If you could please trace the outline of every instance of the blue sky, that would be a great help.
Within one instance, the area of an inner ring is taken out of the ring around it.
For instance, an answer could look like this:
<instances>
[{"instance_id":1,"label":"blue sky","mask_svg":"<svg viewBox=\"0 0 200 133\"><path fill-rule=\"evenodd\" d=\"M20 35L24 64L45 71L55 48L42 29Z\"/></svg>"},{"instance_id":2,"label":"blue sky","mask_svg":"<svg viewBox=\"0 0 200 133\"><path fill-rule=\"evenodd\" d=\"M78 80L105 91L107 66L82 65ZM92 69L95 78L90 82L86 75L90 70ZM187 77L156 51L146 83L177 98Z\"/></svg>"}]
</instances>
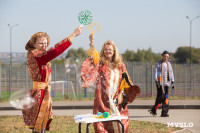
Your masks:
<instances>
[{"instance_id":1,"label":"blue sky","mask_svg":"<svg viewBox=\"0 0 200 133\"><path fill-rule=\"evenodd\" d=\"M12 52L27 52L24 48L26 43L34 33L41 31L46 32L50 35L51 41L50 46L52 46L72 33L76 27L80 25L78 18L78 14L83 10L91 10L95 22L99 22L102 26L101 31L95 34L95 46L99 52L100 51L104 42L109 39L113 40L116 44L121 54L124 53L126 49L137 51L137 49L147 49L151 47L153 52L160 53L165 50L173 52L180 46L189 46L189 21L186 16L193 18L200 15L200 0L103 0L99 1L91 0L0 0L0 45L1 47L0 52L10 52L10 31L8 25L9 24L13 25L20 24L12 29ZM200 18L193 20L192 27L192 46L200 49ZM88 38L89 34L86 26L84 26L84 30L82 34L73 41L73 45L69 48L77 48L81 47L87 50L89 42Z\"/></svg>"}]
</instances>

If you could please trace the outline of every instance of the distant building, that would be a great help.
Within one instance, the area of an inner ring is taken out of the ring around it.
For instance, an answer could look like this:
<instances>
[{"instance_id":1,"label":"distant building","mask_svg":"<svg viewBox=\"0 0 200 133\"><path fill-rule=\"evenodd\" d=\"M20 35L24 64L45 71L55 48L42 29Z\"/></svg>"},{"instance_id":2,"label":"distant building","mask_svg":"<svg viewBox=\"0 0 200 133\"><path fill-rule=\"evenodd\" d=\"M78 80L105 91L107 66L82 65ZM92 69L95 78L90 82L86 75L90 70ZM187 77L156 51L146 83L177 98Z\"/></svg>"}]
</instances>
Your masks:
<instances>
[{"instance_id":1,"label":"distant building","mask_svg":"<svg viewBox=\"0 0 200 133\"><path fill-rule=\"evenodd\" d=\"M12 63L25 63L27 60L27 53L25 53L13 52L12 55ZM0 52L0 60L3 61L1 62L5 64L10 63L10 53L8 52ZM58 59L65 58L66 54L67 53L64 53L62 54L55 59Z\"/></svg>"},{"instance_id":2,"label":"distant building","mask_svg":"<svg viewBox=\"0 0 200 133\"><path fill-rule=\"evenodd\" d=\"M13 52L12 55L12 63L22 63L26 62L27 58L26 60L26 53L19 53L15 52L17 53ZM0 55L0 61L1 59L2 63L7 63L5 64L10 63L10 53L8 52L1 52Z\"/></svg>"}]
</instances>

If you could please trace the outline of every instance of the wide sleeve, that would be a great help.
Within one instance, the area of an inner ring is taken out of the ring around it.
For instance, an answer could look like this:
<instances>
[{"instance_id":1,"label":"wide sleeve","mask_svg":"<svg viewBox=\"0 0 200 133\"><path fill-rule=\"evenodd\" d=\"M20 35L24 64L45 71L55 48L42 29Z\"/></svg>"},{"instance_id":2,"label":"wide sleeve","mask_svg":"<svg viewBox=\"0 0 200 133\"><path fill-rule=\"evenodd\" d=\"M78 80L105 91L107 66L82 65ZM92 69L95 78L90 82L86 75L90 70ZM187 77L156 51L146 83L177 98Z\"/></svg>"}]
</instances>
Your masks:
<instances>
[{"instance_id":1,"label":"wide sleeve","mask_svg":"<svg viewBox=\"0 0 200 133\"><path fill-rule=\"evenodd\" d=\"M130 78L126 68L124 64L122 66L122 77L121 86L123 86L122 84L126 83L124 84L126 84L124 90L124 94L126 94L127 103L132 103L136 96L140 94L140 92L141 92L139 87L136 85L134 85Z\"/></svg>"},{"instance_id":2,"label":"wide sleeve","mask_svg":"<svg viewBox=\"0 0 200 133\"><path fill-rule=\"evenodd\" d=\"M82 83L82 87L87 87L93 85L97 78L99 74L99 64L98 64L95 66L90 58L90 57L86 59L82 64L81 73Z\"/></svg>"},{"instance_id":3,"label":"wide sleeve","mask_svg":"<svg viewBox=\"0 0 200 133\"><path fill-rule=\"evenodd\" d=\"M158 61L155 65L153 76L155 81L158 81L157 74L158 76L158 70L159 64Z\"/></svg>"},{"instance_id":4,"label":"wide sleeve","mask_svg":"<svg viewBox=\"0 0 200 133\"><path fill-rule=\"evenodd\" d=\"M133 85L133 83L130 77L126 68L125 64L123 62L122 67L122 74L125 73L126 73L128 77L127 77L131 85Z\"/></svg>"},{"instance_id":5,"label":"wide sleeve","mask_svg":"<svg viewBox=\"0 0 200 133\"><path fill-rule=\"evenodd\" d=\"M51 49L47 51L40 51L33 53L36 60L41 64L42 64L42 65L47 63L61 54L72 44L70 40L67 39L69 38L65 38L65 39L58 43Z\"/></svg>"}]
</instances>

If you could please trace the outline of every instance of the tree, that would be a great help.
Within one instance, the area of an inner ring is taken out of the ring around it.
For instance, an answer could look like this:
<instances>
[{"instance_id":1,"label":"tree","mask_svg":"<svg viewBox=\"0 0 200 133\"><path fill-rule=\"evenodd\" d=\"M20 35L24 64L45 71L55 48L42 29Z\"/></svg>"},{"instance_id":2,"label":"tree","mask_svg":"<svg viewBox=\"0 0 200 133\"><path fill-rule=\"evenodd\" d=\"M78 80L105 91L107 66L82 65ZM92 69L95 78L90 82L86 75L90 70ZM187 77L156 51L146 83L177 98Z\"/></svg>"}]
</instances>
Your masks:
<instances>
[{"instance_id":1,"label":"tree","mask_svg":"<svg viewBox=\"0 0 200 133\"><path fill-rule=\"evenodd\" d=\"M186 47L186 46L184 47L178 47L174 55L175 59L177 63L191 63L189 62L196 63L200 63L200 53L199 55L200 51L200 48L196 48L192 47L191 49L192 55L192 61L190 61L190 47Z\"/></svg>"},{"instance_id":2,"label":"tree","mask_svg":"<svg viewBox=\"0 0 200 133\"><path fill-rule=\"evenodd\" d=\"M88 56L86 50L82 49L84 48L73 49L74 48L70 49L67 53L66 57L65 58L73 57L76 58L81 59L82 58L86 58Z\"/></svg>"},{"instance_id":3,"label":"tree","mask_svg":"<svg viewBox=\"0 0 200 133\"><path fill-rule=\"evenodd\" d=\"M193 48L192 51L192 62L195 63L200 63L200 48Z\"/></svg>"},{"instance_id":4,"label":"tree","mask_svg":"<svg viewBox=\"0 0 200 133\"><path fill-rule=\"evenodd\" d=\"M123 60L128 61L134 61L135 53L135 52L127 49L123 55L122 53Z\"/></svg>"},{"instance_id":5,"label":"tree","mask_svg":"<svg viewBox=\"0 0 200 133\"><path fill-rule=\"evenodd\" d=\"M82 48L78 48L77 52L78 54L78 58L86 58L88 56L86 51Z\"/></svg>"},{"instance_id":6,"label":"tree","mask_svg":"<svg viewBox=\"0 0 200 133\"><path fill-rule=\"evenodd\" d=\"M149 48L146 50L143 49L143 50L138 49L136 53L134 51L126 50L124 54L123 55L123 59L126 61L130 61L145 62L150 62L155 63L156 61L161 59L161 55L153 53L151 49L152 48Z\"/></svg>"}]
</instances>

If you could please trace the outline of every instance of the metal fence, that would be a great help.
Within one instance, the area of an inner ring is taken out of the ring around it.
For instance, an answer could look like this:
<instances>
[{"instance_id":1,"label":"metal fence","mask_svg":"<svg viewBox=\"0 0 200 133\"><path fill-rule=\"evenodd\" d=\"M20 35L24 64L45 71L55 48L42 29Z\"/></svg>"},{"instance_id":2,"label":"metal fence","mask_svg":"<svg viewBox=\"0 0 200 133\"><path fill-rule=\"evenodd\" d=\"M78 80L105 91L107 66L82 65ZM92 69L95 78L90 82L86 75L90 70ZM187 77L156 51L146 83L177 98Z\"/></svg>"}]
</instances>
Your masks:
<instances>
[{"instance_id":1,"label":"metal fence","mask_svg":"<svg viewBox=\"0 0 200 133\"><path fill-rule=\"evenodd\" d=\"M81 99L86 97L92 99L94 96L95 85L86 89L81 87L81 78L80 74L81 64L77 64L71 65L70 69L65 68L64 64L52 64L51 71L52 69L52 84L51 97L58 99ZM188 97L200 97L200 64L172 64L173 69L175 78L175 89L169 91L169 95L173 96ZM11 94L19 90L25 90L27 91L32 88L32 82L29 76L26 64L12 64L12 68L10 69L8 64L2 64L0 67L0 99L8 99ZM141 89L141 94L137 97L151 97L156 96L156 90L155 83L153 79L153 74L154 64L143 62L126 62L126 67L129 74L134 84L138 85ZM11 85L9 82L9 73L11 69ZM9 85L11 86L9 90Z\"/></svg>"},{"instance_id":2,"label":"metal fence","mask_svg":"<svg viewBox=\"0 0 200 133\"><path fill-rule=\"evenodd\" d=\"M172 65L175 79L175 87L174 91L172 88L169 92L169 95L173 96L186 97L200 97L200 64L174 64ZM155 82L153 79L154 64L148 63L128 62L127 64L126 62L127 69L134 83L140 86L141 90L142 90L140 95L138 96L141 97L149 97L156 96L157 92L155 84Z\"/></svg>"}]
</instances>

